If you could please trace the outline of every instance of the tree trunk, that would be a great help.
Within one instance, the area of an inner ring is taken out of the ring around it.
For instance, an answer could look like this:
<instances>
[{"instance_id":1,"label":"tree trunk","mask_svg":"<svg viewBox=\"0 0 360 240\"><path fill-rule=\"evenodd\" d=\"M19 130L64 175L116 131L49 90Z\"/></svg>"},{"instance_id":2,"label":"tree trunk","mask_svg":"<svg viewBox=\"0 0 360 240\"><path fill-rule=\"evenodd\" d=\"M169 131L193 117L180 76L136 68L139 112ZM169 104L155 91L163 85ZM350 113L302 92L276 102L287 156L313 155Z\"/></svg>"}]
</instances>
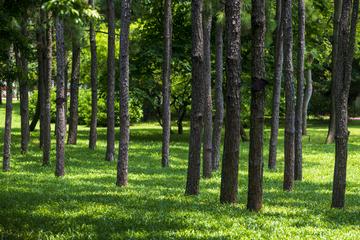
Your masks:
<instances>
[{"instance_id":1,"label":"tree trunk","mask_svg":"<svg viewBox=\"0 0 360 240\"><path fill-rule=\"evenodd\" d=\"M212 17L212 10L211 1L206 1L204 10L203 15L203 28L204 54L204 63L203 67L204 81L204 118L203 146L203 178L211 178L212 174L212 111L212 107L211 84L211 39Z\"/></svg>"},{"instance_id":2,"label":"tree trunk","mask_svg":"<svg viewBox=\"0 0 360 240\"><path fill-rule=\"evenodd\" d=\"M224 109L223 86L222 88L223 80L223 30L223 24L220 19L216 24L216 34L215 38L216 46L216 68L215 91L215 111L213 132L212 147L212 167L214 171L218 170L219 166L220 158L221 136L221 132L223 124L224 113Z\"/></svg>"},{"instance_id":3,"label":"tree trunk","mask_svg":"<svg viewBox=\"0 0 360 240\"><path fill-rule=\"evenodd\" d=\"M178 121L177 119L178 133L179 135L183 134L183 120L186 114L186 107L185 105L184 109L178 111Z\"/></svg>"},{"instance_id":4,"label":"tree trunk","mask_svg":"<svg viewBox=\"0 0 360 240\"><path fill-rule=\"evenodd\" d=\"M130 125L128 108L129 90L129 30L130 24L131 2L130 0L122 0L121 16L120 51L120 136L119 153L117 171L117 186L126 186L128 182L128 152L129 138L130 132L129 125Z\"/></svg>"},{"instance_id":5,"label":"tree trunk","mask_svg":"<svg viewBox=\"0 0 360 240\"><path fill-rule=\"evenodd\" d=\"M69 127L68 140L68 144L76 144L77 140L78 118L78 100L79 88L80 66L80 55L81 51L80 44L80 40L78 36L73 36L72 47L72 67L70 87L70 110Z\"/></svg>"},{"instance_id":6,"label":"tree trunk","mask_svg":"<svg viewBox=\"0 0 360 240\"><path fill-rule=\"evenodd\" d=\"M227 0L225 4L226 32L227 45L226 56L226 76L227 82L226 105L225 135L224 140L224 157L222 163L221 183L220 202L223 203L233 203L237 202L238 184L238 172L240 133L240 100L240 72L241 60L240 49L241 21L240 13L241 5L241 0Z\"/></svg>"},{"instance_id":7,"label":"tree trunk","mask_svg":"<svg viewBox=\"0 0 360 240\"><path fill-rule=\"evenodd\" d=\"M297 90L296 103L295 126L295 163L294 176L295 180L302 180L302 138L303 112L304 86L305 77L304 68L305 46L305 0L298 0L298 21L299 19L298 28L298 38L299 43L298 50L298 67Z\"/></svg>"},{"instance_id":8,"label":"tree trunk","mask_svg":"<svg viewBox=\"0 0 360 240\"><path fill-rule=\"evenodd\" d=\"M40 93L38 90L37 102L34 115L29 127L30 131L31 132L35 130L38 120L39 122L40 114ZM40 81L40 80L41 79L37 80ZM39 77L40 79L40 76Z\"/></svg>"},{"instance_id":9,"label":"tree trunk","mask_svg":"<svg viewBox=\"0 0 360 240\"><path fill-rule=\"evenodd\" d=\"M92 108L91 115L90 133L89 137L89 149L90 149L94 150L96 146L97 136L97 54L96 37L96 33L93 20L90 23L90 38L91 60L91 94L92 92L91 101ZM89 4L93 9L94 7L94 0L89 0Z\"/></svg>"},{"instance_id":10,"label":"tree trunk","mask_svg":"<svg viewBox=\"0 0 360 240\"><path fill-rule=\"evenodd\" d=\"M252 0L252 13L251 17L252 27L252 78L251 97L250 148L249 152L248 185L248 190L247 209L254 211L259 211L262 207L263 191L262 187L263 179L263 143L264 121L264 114L265 92L266 83L265 78L265 69L264 54L266 29L265 4L265 0Z\"/></svg>"},{"instance_id":11,"label":"tree trunk","mask_svg":"<svg viewBox=\"0 0 360 240\"><path fill-rule=\"evenodd\" d=\"M115 88L115 15L114 0L107 0L108 8L108 56L107 63L108 73L107 82L108 80L107 89L107 140L106 161L114 161L115 155L115 119L114 110L115 98L114 94Z\"/></svg>"},{"instance_id":12,"label":"tree trunk","mask_svg":"<svg viewBox=\"0 0 360 240\"><path fill-rule=\"evenodd\" d=\"M335 116L336 112L335 105L336 100L335 96L336 92L336 84L334 79L336 66L332 66L333 70L332 71L331 102L330 117L327 137L326 140L326 144L330 144L334 143L335 135ZM343 0L334 0L334 7L333 28L333 37L332 48L333 46L332 53L332 65L334 65L336 60L337 54L338 43L339 27L340 20Z\"/></svg>"},{"instance_id":13,"label":"tree trunk","mask_svg":"<svg viewBox=\"0 0 360 240\"><path fill-rule=\"evenodd\" d=\"M39 25L41 26L36 33L37 43L37 49L38 71L38 99L39 113L38 111L39 119L40 130L39 137L39 146L42 150L43 142L43 126L42 128L43 120L43 111L42 109L44 100L44 96L43 91L44 93L43 85L45 74L45 69L44 48L45 50L44 43L44 38L45 38L44 34L44 30L42 27L44 19L43 12L40 16L40 21ZM36 122L34 122L34 126L36 126Z\"/></svg>"},{"instance_id":14,"label":"tree trunk","mask_svg":"<svg viewBox=\"0 0 360 240\"><path fill-rule=\"evenodd\" d=\"M310 68L308 69L307 70L307 81L305 89L304 97L303 110L303 120L302 133L303 135L307 135L307 123L308 113L308 109L312 94L313 90L312 73L311 68Z\"/></svg>"},{"instance_id":15,"label":"tree trunk","mask_svg":"<svg viewBox=\"0 0 360 240\"><path fill-rule=\"evenodd\" d=\"M57 84L56 101L56 115L57 119L56 132L56 167L55 176L64 176L65 173L64 169L65 159L65 136L66 132L65 111L65 103L66 99L65 92L65 68L66 70L65 61L66 63L65 56L64 31L64 21L59 15L56 19L56 51L57 73L57 79L56 86Z\"/></svg>"},{"instance_id":16,"label":"tree trunk","mask_svg":"<svg viewBox=\"0 0 360 240\"><path fill-rule=\"evenodd\" d=\"M351 9L351 0L344 0L343 3L339 27L337 55L334 67L335 76L334 77L336 89L336 100L335 105L336 109L336 113L335 117L336 121L336 128L335 147L336 145L335 159L334 180L333 184L332 207L335 208L343 208L345 204L346 172L348 149L347 148L349 134L348 127L348 99L351 80L352 66L354 51L357 21L358 20L359 0L354 0L352 12Z\"/></svg>"},{"instance_id":17,"label":"tree trunk","mask_svg":"<svg viewBox=\"0 0 360 240\"><path fill-rule=\"evenodd\" d=\"M281 95L281 83L283 63L283 31L282 14L282 10L283 0L277 0L276 11L277 11L276 16L277 25L276 32L276 39L275 62L274 79L273 90L272 109L271 132L269 148L269 155L268 168L272 170L276 169L277 148L278 142L279 120L280 99Z\"/></svg>"},{"instance_id":18,"label":"tree trunk","mask_svg":"<svg viewBox=\"0 0 360 240\"><path fill-rule=\"evenodd\" d=\"M240 131L241 141L246 142L249 140L244 127L242 123L240 123Z\"/></svg>"},{"instance_id":19,"label":"tree trunk","mask_svg":"<svg viewBox=\"0 0 360 240\"><path fill-rule=\"evenodd\" d=\"M164 51L163 74L162 92L163 96L163 115L162 113L163 121L162 120L163 127L162 157L162 167L169 167L169 147L170 143L171 121L170 94L171 94L170 78L171 74L171 63L172 41L172 15L171 8L172 0L165 0L164 6L165 10L164 31Z\"/></svg>"},{"instance_id":20,"label":"tree trunk","mask_svg":"<svg viewBox=\"0 0 360 240\"><path fill-rule=\"evenodd\" d=\"M294 147L295 139L295 108L293 72L292 55L292 45L293 41L292 30L292 0L283 0L283 15L284 39L283 47L284 55L284 70L285 92L285 99L286 103L285 114L285 139L284 150L285 156L284 181L283 188L287 191L291 191L293 187L294 179L295 145Z\"/></svg>"},{"instance_id":21,"label":"tree trunk","mask_svg":"<svg viewBox=\"0 0 360 240\"><path fill-rule=\"evenodd\" d=\"M204 44L203 36L203 19L202 15L203 9L203 0L192 0L192 98L191 96L192 101L190 121L190 130L189 149L188 166L186 188L185 195L196 195L199 193L200 171L201 147L201 140L203 125L204 103L204 78L203 74L204 54L203 48Z\"/></svg>"}]
</instances>

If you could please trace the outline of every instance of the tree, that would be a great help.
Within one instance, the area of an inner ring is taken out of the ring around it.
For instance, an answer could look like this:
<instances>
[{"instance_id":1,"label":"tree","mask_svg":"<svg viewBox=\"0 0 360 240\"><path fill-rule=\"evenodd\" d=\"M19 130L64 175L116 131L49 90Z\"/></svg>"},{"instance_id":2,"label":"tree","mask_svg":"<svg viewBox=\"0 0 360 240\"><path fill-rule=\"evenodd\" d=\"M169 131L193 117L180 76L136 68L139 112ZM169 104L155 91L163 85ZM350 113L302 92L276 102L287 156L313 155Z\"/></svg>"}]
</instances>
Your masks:
<instances>
[{"instance_id":1,"label":"tree","mask_svg":"<svg viewBox=\"0 0 360 240\"><path fill-rule=\"evenodd\" d=\"M223 30L224 32L223 25L224 25L223 6L222 6L217 18L216 27L215 41L216 53L216 67L215 90L215 111L213 131L212 150L212 166L213 170L217 170L219 168L220 156L221 136L222 124L223 126L224 109L223 86L222 88L223 80Z\"/></svg>"},{"instance_id":2,"label":"tree","mask_svg":"<svg viewBox=\"0 0 360 240\"><path fill-rule=\"evenodd\" d=\"M274 170L276 169L276 160L278 139L279 123L280 96L281 92L281 84L283 61L283 31L282 16L282 12L283 0L276 0L276 20L277 24L276 31L276 44L275 55L274 78L273 89L272 108L271 131L269 150L269 155L268 168Z\"/></svg>"},{"instance_id":3,"label":"tree","mask_svg":"<svg viewBox=\"0 0 360 240\"><path fill-rule=\"evenodd\" d=\"M202 15L203 7L203 0L192 0L192 80L191 105L190 128L189 151L188 163L187 178L185 194L188 195L197 195L199 192L200 170L201 140L203 125L204 103L204 79L203 75L204 53L203 48L204 44L203 33L203 19Z\"/></svg>"},{"instance_id":4,"label":"tree","mask_svg":"<svg viewBox=\"0 0 360 240\"><path fill-rule=\"evenodd\" d=\"M204 46L204 65L203 69L204 77L204 90L205 96L204 103L204 118L203 153L203 178L210 178L212 175L212 124L213 126L212 117L212 106L211 83L211 39L212 17L212 5L210 0L205 0L205 5L203 15L203 30L204 38L203 36Z\"/></svg>"},{"instance_id":5,"label":"tree","mask_svg":"<svg viewBox=\"0 0 360 240\"><path fill-rule=\"evenodd\" d=\"M115 153L115 123L114 106L115 98L114 94L115 88L115 9L113 0L107 0L108 14L108 55L107 66L108 70L107 96L107 140L106 161L114 161Z\"/></svg>"},{"instance_id":6,"label":"tree","mask_svg":"<svg viewBox=\"0 0 360 240\"><path fill-rule=\"evenodd\" d=\"M57 120L56 129L56 167L55 176L64 176L65 172L64 170L65 158L65 136L66 132L65 115L65 103L66 99L65 92L65 54L64 31L64 21L62 16L56 16L56 53L57 71L57 75L56 88L57 86L56 95L56 116Z\"/></svg>"},{"instance_id":7,"label":"tree","mask_svg":"<svg viewBox=\"0 0 360 240\"><path fill-rule=\"evenodd\" d=\"M94 20L90 21L90 31L89 35L90 37L91 59L91 91L92 95L91 96L91 107L92 105L91 116L90 130L89 139L89 148L93 150L94 150L96 146L97 136L97 55L96 36L96 32L94 26ZM94 0L89 0L89 4L93 9L94 7Z\"/></svg>"},{"instance_id":8,"label":"tree","mask_svg":"<svg viewBox=\"0 0 360 240\"><path fill-rule=\"evenodd\" d=\"M292 45L293 41L292 30L292 0L284 0L283 3L283 20L282 18L284 33L283 31L284 39L283 47L284 55L284 66L285 96L286 107L285 108L285 138L284 151L285 155L284 182L283 186L284 190L291 191L293 187L294 177L294 172L295 150L294 144L295 142L295 112L294 89L293 73L292 54Z\"/></svg>"},{"instance_id":9,"label":"tree","mask_svg":"<svg viewBox=\"0 0 360 240\"><path fill-rule=\"evenodd\" d=\"M129 127L130 124L129 117L128 101L129 97L129 34L130 22L131 0L122 0L121 12L121 16L120 51L120 134L119 153L117 169L117 186L126 186L128 182L128 151L130 130Z\"/></svg>"},{"instance_id":10,"label":"tree","mask_svg":"<svg viewBox=\"0 0 360 240\"><path fill-rule=\"evenodd\" d=\"M163 74L163 79L162 77L163 83L162 89L163 99L163 112L162 116L163 118L162 122L163 132L162 155L162 167L169 167L169 146L170 142L171 120L171 113L170 102L171 88L170 84L171 68L172 34L172 15L171 8L172 0L165 0L164 5L164 37L164 51Z\"/></svg>"},{"instance_id":11,"label":"tree","mask_svg":"<svg viewBox=\"0 0 360 240\"><path fill-rule=\"evenodd\" d=\"M265 77L265 66L264 57L265 41L266 27L265 4L265 0L252 0L251 24L252 26L252 69L251 73L252 77L251 98L250 147L249 153L248 184L248 194L247 207L249 210L258 211L262 208L262 203L263 191L262 187L263 177L263 143L264 121L264 113L265 91L266 84Z\"/></svg>"},{"instance_id":12,"label":"tree","mask_svg":"<svg viewBox=\"0 0 360 240\"><path fill-rule=\"evenodd\" d=\"M227 0L225 4L226 34L227 43L226 58L226 77L227 81L226 104L225 136L224 139L224 149L222 165L221 181L220 202L223 203L234 203L237 201L238 183L238 170L239 154L240 132L240 69L241 60L240 51L241 18L240 16L241 0Z\"/></svg>"},{"instance_id":13,"label":"tree","mask_svg":"<svg viewBox=\"0 0 360 240\"><path fill-rule=\"evenodd\" d=\"M337 68L332 72L336 73L334 77L336 89L336 97L337 101L335 102L336 112L335 119L336 125L335 148L335 164L333 185L332 206L334 208L343 208L345 203L346 172L347 160L347 147L349 135L348 126L348 100L351 81L352 67L357 23L358 19L359 4L359 0L353 0L353 4L351 0L343 0L340 21L338 27L338 47L336 51L337 55L333 67Z\"/></svg>"},{"instance_id":14,"label":"tree","mask_svg":"<svg viewBox=\"0 0 360 240\"><path fill-rule=\"evenodd\" d=\"M302 133L303 135L307 135L307 124L308 112L308 108L311 98L313 90L313 86L312 75L311 65L313 60L313 58L310 54L307 61L309 66L307 69L306 74L307 76L306 81L306 85L304 93L303 112L303 116Z\"/></svg>"},{"instance_id":15,"label":"tree","mask_svg":"<svg viewBox=\"0 0 360 240\"><path fill-rule=\"evenodd\" d=\"M302 180L302 140L303 114L304 88L305 74L304 70L305 48L305 0L298 0L298 17L299 21L298 26L298 55L297 53L298 61L298 65L297 69L298 73L297 84L296 108L295 119L295 165L294 176L295 180Z\"/></svg>"}]
</instances>

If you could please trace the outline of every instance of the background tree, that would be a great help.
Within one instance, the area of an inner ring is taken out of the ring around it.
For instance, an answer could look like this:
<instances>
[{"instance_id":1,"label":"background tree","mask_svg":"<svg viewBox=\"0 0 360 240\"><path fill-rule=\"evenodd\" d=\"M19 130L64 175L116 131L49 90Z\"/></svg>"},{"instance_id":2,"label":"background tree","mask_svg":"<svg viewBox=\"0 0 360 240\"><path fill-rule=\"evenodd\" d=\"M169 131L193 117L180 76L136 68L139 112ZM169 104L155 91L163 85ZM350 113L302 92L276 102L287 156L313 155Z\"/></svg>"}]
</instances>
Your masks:
<instances>
[{"instance_id":1,"label":"background tree","mask_svg":"<svg viewBox=\"0 0 360 240\"><path fill-rule=\"evenodd\" d=\"M309 105L313 91L313 85L312 74L311 65L313 61L313 58L311 54L309 54L308 58L307 56L308 67L306 71L306 84L304 93L303 112L303 118L302 133L303 135L307 135L307 125L308 111Z\"/></svg>"}]
</instances>

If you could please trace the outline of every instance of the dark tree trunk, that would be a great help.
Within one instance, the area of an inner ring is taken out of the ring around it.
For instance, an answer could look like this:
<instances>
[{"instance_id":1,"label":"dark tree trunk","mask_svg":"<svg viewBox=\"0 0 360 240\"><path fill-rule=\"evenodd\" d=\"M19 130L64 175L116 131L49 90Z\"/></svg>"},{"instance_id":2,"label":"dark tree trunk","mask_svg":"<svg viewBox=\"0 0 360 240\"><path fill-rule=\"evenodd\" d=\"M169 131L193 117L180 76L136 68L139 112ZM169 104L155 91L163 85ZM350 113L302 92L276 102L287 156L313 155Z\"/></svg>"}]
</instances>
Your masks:
<instances>
[{"instance_id":1,"label":"dark tree trunk","mask_svg":"<svg viewBox=\"0 0 360 240\"><path fill-rule=\"evenodd\" d=\"M283 0L283 17L284 41L283 45L284 57L284 71L285 93L286 108L285 109L285 137L284 150L285 156L284 181L283 188L287 191L291 191L293 187L294 179L295 145L294 147L295 139L295 102L294 95L295 97L293 76L292 51L293 36L292 35L292 0Z\"/></svg>"},{"instance_id":2,"label":"dark tree trunk","mask_svg":"<svg viewBox=\"0 0 360 240\"><path fill-rule=\"evenodd\" d=\"M130 132L129 125L130 125L128 108L129 90L129 34L131 6L131 0L122 0L121 16L120 51L120 136L119 153L117 171L117 186L126 186L128 182L128 154L129 138Z\"/></svg>"},{"instance_id":3,"label":"dark tree trunk","mask_svg":"<svg viewBox=\"0 0 360 240\"><path fill-rule=\"evenodd\" d=\"M107 63L108 73L107 82L108 80L107 89L107 140L106 161L114 161L115 155L115 119L114 110L115 98L114 94L115 88L115 15L114 0L107 0L108 8L108 56Z\"/></svg>"},{"instance_id":4,"label":"dark tree trunk","mask_svg":"<svg viewBox=\"0 0 360 240\"><path fill-rule=\"evenodd\" d=\"M222 88L223 80L223 23L219 21L216 24L216 33L215 37L216 47L216 68L215 91L215 111L213 131L212 148L212 167L214 171L218 170L219 166L220 158L221 136L221 132L223 124L224 113L224 109L223 86Z\"/></svg>"},{"instance_id":5,"label":"dark tree trunk","mask_svg":"<svg viewBox=\"0 0 360 240\"><path fill-rule=\"evenodd\" d=\"M313 90L312 73L311 68L310 68L308 69L307 70L307 77L306 81L307 81L305 89L304 97L303 110L303 120L302 133L303 135L307 135L307 123L308 113L308 109L312 94Z\"/></svg>"},{"instance_id":6,"label":"dark tree trunk","mask_svg":"<svg viewBox=\"0 0 360 240\"><path fill-rule=\"evenodd\" d=\"M57 119L56 132L56 167L55 176L64 176L65 172L64 170L65 158L65 137L66 133L65 110L65 103L66 99L65 92L65 68L66 70L65 61L66 63L65 56L64 31L64 20L60 17L56 17L56 51L57 73L57 79L56 86L57 84L56 101L56 115Z\"/></svg>"},{"instance_id":7,"label":"dark tree trunk","mask_svg":"<svg viewBox=\"0 0 360 240\"><path fill-rule=\"evenodd\" d=\"M294 176L295 180L302 180L302 135L303 115L302 110L303 112L304 87L305 76L304 69L305 47L305 0L298 0L298 21L299 19L298 28L298 40L299 42L297 58L298 56L298 67L297 72L298 70L297 87L296 105L295 124L295 163Z\"/></svg>"},{"instance_id":8,"label":"dark tree trunk","mask_svg":"<svg viewBox=\"0 0 360 240\"><path fill-rule=\"evenodd\" d=\"M281 84L283 61L283 33L282 14L282 10L283 0L276 0L276 12L277 10L276 17L277 24L276 33L276 39L275 62L274 80L273 89L272 110L271 131L269 149L269 155L268 168L272 170L276 170L277 146L278 142L279 120L280 99L281 93Z\"/></svg>"},{"instance_id":9,"label":"dark tree trunk","mask_svg":"<svg viewBox=\"0 0 360 240\"><path fill-rule=\"evenodd\" d=\"M222 163L221 185L220 200L221 203L233 203L237 202L238 184L238 172L240 133L240 100L240 68L241 64L240 47L241 23L240 12L241 4L241 0L227 0L225 4L226 32L227 45L226 56L226 76L227 82L226 105L225 135L224 140L224 155Z\"/></svg>"},{"instance_id":10,"label":"dark tree trunk","mask_svg":"<svg viewBox=\"0 0 360 240\"><path fill-rule=\"evenodd\" d=\"M78 100L79 88L80 66L80 55L81 51L80 44L80 39L76 36L75 36L72 42L72 64L70 88L70 110L69 125L68 140L68 144L76 144L77 140L78 118Z\"/></svg>"},{"instance_id":11,"label":"dark tree trunk","mask_svg":"<svg viewBox=\"0 0 360 240\"><path fill-rule=\"evenodd\" d=\"M169 167L169 147L170 143L171 121L170 96L171 92L170 80L171 72L171 63L172 41L172 15L171 8L172 0L165 0L164 6L165 10L164 31L164 51L163 74L162 92L163 96L163 111L162 118L163 116L162 123L163 131L162 154L162 167Z\"/></svg>"},{"instance_id":12,"label":"dark tree trunk","mask_svg":"<svg viewBox=\"0 0 360 240\"><path fill-rule=\"evenodd\" d=\"M92 104L91 117L90 131L89 140L89 148L93 150L94 150L96 146L97 136L97 55L96 36L96 32L94 27L94 23L92 20L90 23L90 38L91 60L91 90L92 94L91 99ZM94 0L89 0L89 5L94 8Z\"/></svg>"},{"instance_id":13,"label":"dark tree trunk","mask_svg":"<svg viewBox=\"0 0 360 240\"><path fill-rule=\"evenodd\" d=\"M179 135L183 134L183 120L186 114L186 105L184 108L179 110L178 113L178 118L177 122L178 132Z\"/></svg>"},{"instance_id":14,"label":"dark tree trunk","mask_svg":"<svg viewBox=\"0 0 360 240\"><path fill-rule=\"evenodd\" d=\"M42 110L44 99L43 89L43 85L45 74L45 69L44 48L45 50L44 43L44 37L45 39L44 33L45 35L44 30L42 26L43 24L44 19L43 11L40 15L40 21L39 25L41 26L38 30L36 34L37 42L37 49L38 71L38 99L39 113L34 113L39 115L40 130L39 137L39 146L42 150L43 142L43 126L42 128L43 120L43 110ZM35 125L33 126L36 126L36 122Z\"/></svg>"},{"instance_id":15,"label":"dark tree trunk","mask_svg":"<svg viewBox=\"0 0 360 240\"><path fill-rule=\"evenodd\" d=\"M252 0L252 13L251 17L252 27L252 78L251 97L250 148L249 152L248 185L248 190L247 209L254 211L258 211L262 208L263 190L262 186L263 180L263 143L264 121L264 113L265 91L266 84L265 79L265 69L264 54L266 29L265 4L265 0Z\"/></svg>"},{"instance_id":16,"label":"dark tree trunk","mask_svg":"<svg viewBox=\"0 0 360 240\"><path fill-rule=\"evenodd\" d=\"M201 140L203 125L204 103L204 78L203 73L204 53L203 48L204 44L203 35L203 19L202 15L203 9L203 0L192 0L192 98L191 96L192 101L190 121L190 130L189 149L188 166L186 188L185 195L196 195L199 193L200 171L201 149Z\"/></svg>"},{"instance_id":17,"label":"dark tree trunk","mask_svg":"<svg viewBox=\"0 0 360 240\"><path fill-rule=\"evenodd\" d=\"M40 114L40 93L38 90L37 102L34 115L31 122L29 127L30 131L31 132L35 130L38 120L39 122ZM40 80L41 79L37 80L40 81Z\"/></svg>"},{"instance_id":18,"label":"dark tree trunk","mask_svg":"<svg viewBox=\"0 0 360 240\"><path fill-rule=\"evenodd\" d=\"M335 74L334 78L336 87L336 100L335 105L336 109L336 113L335 117L336 121L336 126L335 147L336 145L335 159L334 180L333 184L332 207L335 208L343 208L345 204L346 173L348 149L347 149L349 133L348 128L348 100L351 81L352 66L354 51L357 21L358 21L359 0L354 0L352 12L351 10L352 0L344 0L343 3L338 34L338 44L336 60L334 66L335 70Z\"/></svg>"},{"instance_id":19,"label":"dark tree trunk","mask_svg":"<svg viewBox=\"0 0 360 240\"><path fill-rule=\"evenodd\" d=\"M203 146L203 178L211 178L212 174L212 111L212 107L211 84L211 39L212 17L212 10L211 1L206 1L203 16L203 28L204 54L204 63L203 67L204 81L204 118Z\"/></svg>"},{"instance_id":20,"label":"dark tree trunk","mask_svg":"<svg viewBox=\"0 0 360 240\"><path fill-rule=\"evenodd\" d=\"M242 123L240 123L240 131L241 141L246 142L249 140L244 127Z\"/></svg>"},{"instance_id":21,"label":"dark tree trunk","mask_svg":"<svg viewBox=\"0 0 360 240\"><path fill-rule=\"evenodd\" d=\"M326 140L326 144L330 144L334 143L335 137L335 117L336 111L335 104L336 100L335 96L336 92L336 84L334 78L334 77L336 73L334 72L336 68L337 67L333 66L332 75L331 97L331 101L330 118L329 123L328 132ZM336 60L337 55L339 28L339 24L341 15L342 5L343 0L334 0L334 7L333 28L333 37L332 48L333 46L332 53L332 65L334 65Z\"/></svg>"}]
</instances>

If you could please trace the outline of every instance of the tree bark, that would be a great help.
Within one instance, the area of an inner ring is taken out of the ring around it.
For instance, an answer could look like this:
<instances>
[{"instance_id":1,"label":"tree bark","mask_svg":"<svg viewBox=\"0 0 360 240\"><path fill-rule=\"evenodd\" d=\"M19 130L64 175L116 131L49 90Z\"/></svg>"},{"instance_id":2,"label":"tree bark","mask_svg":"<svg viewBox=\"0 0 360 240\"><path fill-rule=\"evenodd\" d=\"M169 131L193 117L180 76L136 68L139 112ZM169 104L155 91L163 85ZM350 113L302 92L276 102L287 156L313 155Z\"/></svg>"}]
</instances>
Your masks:
<instances>
[{"instance_id":1,"label":"tree bark","mask_svg":"<svg viewBox=\"0 0 360 240\"><path fill-rule=\"evenodd\" d=\"M303 112L304 87L305 76L304 69L305 47L305 0L298 0L298 21L299 19L298 28L298 40L299 42L297 58L298 57L298 69L297 88L296 104L295 123L295 163L294 176L295 180L302 180L302 135L303 115L302 110Z\"/></svg>"},{"instance_id":2,"label":"tree bark","mask_svg":"<svg viewBox=\"0 0 360 240\"><path fill-rule=\"evenodd\" d=\"M90 149L94 150L96 146L97 136L97 53L96 38L96 34L95 30L94 23L92 20L90 23L90 34L89 32L90 38L91 60L91 94L92 92L91 99L91 103L92 107L91 116L90 130L89 139L89 149ZM93 9L94 7L94 0L89 0L89 4Z\"/></svg>"},{"instance_id":3,"label":"tree bark","mask_svg":"<svg viewBox=\"0 0 360 240\"><path fill-rule=\"evenodd\" d=\"M203 0L192 0L192 98L191 96L192 101L190 121L190 130L189 149L188 166L186 188L185 195L196 195L199 193L200 171L201 147L201 140L203 125L204 103L204 78L203 74L204 54L203 48L204 44L203 36L203 19L202 15L203 9Z\"/></svg>"},{"instance_id":4,"label":"tree bark","mask_svg":"<svg viewBox=\"0 0 360 240\"><path fill-rule=\"evenodd\" d=\"M40 128L39 137L39 146L42 150L43 142L43 128L42 126L44 121L43 120L43 115L44 113L42 109L44 100L44 90L43 86L45 74L45 69L44 48L45 50L44 44L45 32L42 26L43 25L44 17L43 12L41 12L40 16L40 20L39 24L40 26L37 32L36 31L37 45L37 49L38 71L38 105L39 109L38 113L35 113L35 118L38 115ZM33 120L34 124L34 127L36 127L36 122L34 122L35 119Z\"/></svg>"},{"instance_id":5,"label":"tree bark","mask_svg":"<svg viewBox=\"0 0 360 240\"><path fill-rule=\"evenodd\" d=\"M115 15L114 0L107 0L108 8L108 56L107 63L108 73L107 82L108 80L107 89L107 140L106 161L114 161L115 157L115 121L114 108L115 98L114 94L115 88Z\"/></svg>"},{"instance_id":6,"label":"tree bark","mask_svg":"<svg viewBox=\"0 0 360 240\"><path fill-rule=\"evenodd\" d=\"M203 28L204 54L204 63L203 67L204 81L204 95L205 100L204 107L204 121L203 144L203 178L211 178L212 174L212 111L212 107L211 84L211 39L212 17L212 10L211 1L206 1L203 16Z\"/></svg>"},{"instance_id":7,"label":"tree bark","mask_svg":"<svg viewBox=\"0 0 360 240\"><path fill-rule=\"evenodd\" d=\"M65 92L65 68L66 70L65 61L66 63L65 56L64 31L64 21L62 17L56 16L56 51L57 73L57 79L56 86L57 84L56 99L56 115L57 119L56 132L56 165L55 176L64 176L65 172L64 170L65 158L65 136L66 132L65 111L65 103L66 99Z\"/></svg>"},{"instance_id":8,"label":"tree bark","mask_svg":"<svg viewBox=\"0 0 360 240\"><path fill-rule=\"evenodd\" d=\"M129 125L130 125L128 108L129 90L129 34L131 6L131 0L122 0L121 16L120 51L120 136L119 153L117 169L117 186L126 186L128 182L128 154L129 138L130 132Z\"/></svg>"},{"instance_id":9,"label":"tree bark","mask_svg":"<svg viewBox=\"0 0 360 240\"><path fill-rule=\"evenodd\" d=\"M305 89L304 97L303 110L303 120L302 133L303 135L307 135L307 123L308 113L308 109L312 94L313 90L312 73L312 71L310 67L308 70L307 68L307 77L306 81L307 81Z\"/></svg>"},{"instance_id":10,"label":"tree bark","mask_svg":"<svg viewBox=\"0 0 360 240\"><path fill-rule=\"evenodd\" d=\"M278 142L279 120L280 99L281 93L281 83L283 63L283 31L282 14L282 10L283 0L277 0L276 11L276 19L277 23L276 34L276 39L275 62L274 79L273 90L272 109L271 132L269 148L269 155L268 168L272 170L276 170L277 146Z\"/></svg>"},{"instance_id":11,"label":"tree bark","mask_svg":"<svg viewBox=\"0 0 360 240\"><path fill-rule=\"evenodd\" d=\"M162 92L163 96L163 113L162 115L163 119L162 123L163 131L162 154L162 167L169 167L169 147L170 143L171 121L171 112L170 103L171 87L170 83L171 71L171 66L172 44L172 13L171 8L172 0L165 0L164 5L164 11L165 15L164 22L164 51L163 74Z\"/></svg>"},{"instance_id":12,"label":"tree bark","mask_svg":"<svg viewBox=\"0 0 360 240\"><path fill-rule=\"evenodd\" d=\"M29 127L30 131L31 132L35 130L38 120L39 122L40 114L40 93L38 90L37 102L34 115L31 122ZM40 80L41 79L37 80L40 81ZM40 79L40 76L39 77Z\"/></svg>"},{"instance_id":13,"label":"tree bark","mask_svg":"<svg viewBox=\"0 0 360 240\"><path fill-rule=\"evenodd\" d=\"M224 157L222 163L221 183L220 200L221 203L233 203L237 202L238 184L238 168L240 144L240 100L240 72L241 60L240 49L241 21L240 13L241 5L241 0L227 0L225 4L226 32L227 45L226 56L226 76L227 82L226 105L225 135L224 140Z\"/></svg>"},{"instance_id":14,"label":"tree bark","mask_svg":"<svg viewBox=\"0 0 360 240\"><path fill-rule=\"evenodd\" d=\"M68 144L76 144L77 140L78 118L78 100L79 88L80 66L80 53L81 55L80 41L79 36L73 36L72 45L72 64L70 88L70 108L69 127L68 140Z\"/></svg>"},{"instance_id":15,"label":"tree bark","mask_svg":"<svg viewBox=\"0 0 360 240\"><path fill-rule=\"evenodd\" d=\"M292 55L292 45L293 41L292 30L292 0L283 0L283 15L284 39L283 47L284 55L284 70L285 92L285 99L286 103L285 114L285 139L284 150L285 156L284 181L283 188L287 191L291 191L293 187L294 179L295 145L294 147L295 139L295 109L293 72Z\"/></svg>"},{"instance_id":16,"label":"tree bark","mask_svg":"<svg viewBox=\"0 0 360 240\"><path fill-rule=\"evenodd\" d=\"M335 71L336 100L335 104L336 110L335 121L336 119L335 156L335 162L333 188L332 203L332 208L343 208L345 204L346 173L348 149L347 149L349 133L348 128L348 103L349 91L351 82L352 66L354 51L357 21L358 21L359 0L354 0L353 5L351 0L344 0L343 3L341 16L339 25L337 54L334 67ZM353 8L351 12L351 7Z\"/></svg>"},{"instance_id":17,"label":"tree bark","mask_svg":"<svg viewBox=\"0 0 360 240\"><path fill-rule=\"evenodd\" d=\"M249 156L248 181L248 190L247 209L254 211L258 211L262 208L263 190L262 186L263 180L263 143L264 121L265 86L266 88L265 73L264 51L265 45L266 24L265 7L265 0L252 0L252 11L251 15L252 31L252 76L251 99L250 145Z\"/></svg>"},{"instance_id":18,"label":"tree bark","mask_svg":"<svg viewBox=\"0 0 360 240\"><path fill-rule=\"evenodd\" d=\"M223 127L224 109L223 86L222 87L223 81L223 34L224 30L223 27L223 23L218 21L216 24L216 33L215 37L216 47L216 68L215 91L215 111L213 131L212 148L212 167L214 171L218 170L219 166L220 159L221 135L222 125Z\"/></svg>"}]
</instances>

